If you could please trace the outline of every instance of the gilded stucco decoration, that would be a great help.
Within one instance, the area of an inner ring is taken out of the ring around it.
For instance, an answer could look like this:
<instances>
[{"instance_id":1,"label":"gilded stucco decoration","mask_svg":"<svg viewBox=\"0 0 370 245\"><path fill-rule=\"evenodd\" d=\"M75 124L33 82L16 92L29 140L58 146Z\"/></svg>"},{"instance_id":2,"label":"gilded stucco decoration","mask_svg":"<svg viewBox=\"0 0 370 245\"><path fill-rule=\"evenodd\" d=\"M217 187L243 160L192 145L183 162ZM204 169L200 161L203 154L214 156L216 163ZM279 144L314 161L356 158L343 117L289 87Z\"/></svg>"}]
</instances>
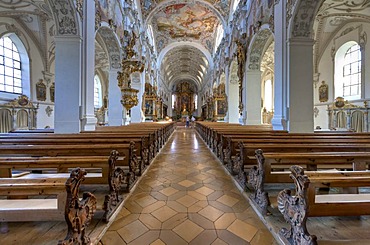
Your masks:
<instances>
[{"instance_id":1,"label":"gilded stucco decoration","mask_svg":"<svg viewBox=\"0 0 370 245\"><path fill-rule=\"evenodd\" d=\"M51 7L54 18L57 24L57 31L59 35L77 35L79 31L78 29L78 25L76 17L75 8L73 2L70 0L61 0L57 1L49 1L49 3Z\"/></svg>"}]
</instances>

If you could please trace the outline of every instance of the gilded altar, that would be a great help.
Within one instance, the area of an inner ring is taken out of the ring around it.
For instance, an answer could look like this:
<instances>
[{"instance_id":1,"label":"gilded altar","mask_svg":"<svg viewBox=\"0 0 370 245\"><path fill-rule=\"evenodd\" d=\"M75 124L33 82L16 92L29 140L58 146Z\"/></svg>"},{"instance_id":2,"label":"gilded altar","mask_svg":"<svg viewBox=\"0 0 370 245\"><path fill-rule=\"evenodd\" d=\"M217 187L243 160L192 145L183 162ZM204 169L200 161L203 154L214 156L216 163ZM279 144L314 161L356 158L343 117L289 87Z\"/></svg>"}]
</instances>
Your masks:
<instances>
[{"instance_id":1,"label":"gilded altar","mask_svg":"<svg viewBox=\"0 0 370 245\"><path fill-rule=\"evenodd\" d=\"M344 130L356 132L369 132L369 112L370 108L368 106L368 102L366 101L363 102L363 105L358 105L353 104L346 100L342 97L337 97L333 103L327 107L329 121L328 124L329 129L334 130Z\"/></svg>"},{"instance_id":2,"label":"gilded altar","mask_svg":"<svg viewBox=\"0 0 370 245\"><path fill-rule=\"evenodd\" d=\"M214 104L214 120L217 121L223 121L225 116L226 116L228 108L226 92L225 91L225 84L223 83L216 88L215 87L213 96Z\"/></svg>"},{"instance_id":3,"label":"gilded altar","mask_svg":"<svg viewBox=\"0 0 370 245\"><path fill-rule=\"evenodd\" d=\"M173 94L175 99L173 102L174 114L175 115L179 118L186 118L187 116L191 116L195 110L196 88L194 84L187 81L183 81L185 82L178 83L175 88L175 90Z\"/></svg>"}]
</instances>

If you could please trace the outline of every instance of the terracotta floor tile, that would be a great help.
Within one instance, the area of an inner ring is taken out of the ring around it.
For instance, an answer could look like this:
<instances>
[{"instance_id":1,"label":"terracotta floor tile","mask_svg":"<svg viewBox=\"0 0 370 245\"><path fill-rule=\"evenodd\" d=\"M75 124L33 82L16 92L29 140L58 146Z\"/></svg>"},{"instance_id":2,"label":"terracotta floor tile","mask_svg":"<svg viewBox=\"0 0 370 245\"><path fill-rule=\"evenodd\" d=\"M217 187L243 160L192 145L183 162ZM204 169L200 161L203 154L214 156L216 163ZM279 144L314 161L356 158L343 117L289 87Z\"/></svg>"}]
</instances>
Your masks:
<instances>
[{"instance_id":1,"label":"terracotta floor tile","mask_svg":"<svg viewBox=\"0 0 370 245\"><path fill-rule=\"evenodd\" d=\"M207 196L214 192L215 191L207 187L204 186L200 188L194 191L198 191L197 192L204 195Z\"/></svg>"},{"instance_id":2,"label":"terracotta floor tile","mask_svg":"<svg viewBox=\"0 0 370 245\"><path fill-rule=\"evenodd\" d=\"M126 243L120 235L115 231L107 231L101 241L102 241L103 244L120 244L125 245Z\"/></svg>"},{"instance_id":3,"label":"terracotta floor tile","mask_svg":"<svg viewBox=\"0 0 370 245\"><path fill-rule=\"evenodd\" d=\"M152 215L162 222L163 222L170 218L176 214L177 214L177 212L167 206L164 206L160 208L153 212L152 211Z\"/></svg>"},{"instance_id":4,"label":"terracotta floor tile","mask_svg":"<svg viewBox=\"0 0 370 245\"><path fill-rule=\"evenodd\" d=\"M223 212L211 206L207 206L198 213L202 215L205 217L210 220L214 222L215 221L223 214Z\"/></svg>"},{"instance_id":5,"label":"terracotta floor tile","mask_svg":"<svg viewBox=\"0 0 370 245\"><path fill-rule=\"evenodd\" d=\"M161 222L153 216L150 214L140 214L139 219L144 225L150 229L154 230L159 229L161 229L162 222Z\"/></svg>"},{"instance_id":6,"label":"terracotta floor tile","mask_svg":"<svg viewBox=\"0 0 370 245\"><path fill-rule=\"evenodd\" d=\"M180 182L177 184L184 186L185 187L189 187L195 184L195 182L188 180L184 180Z\"/></svg>"},{"instance_id":7,"label":"terracotta floor tile","mask_svg":"<svg viewBox=\"0 0 370 245\"><path fill-rule=\"evenodd\" d=\"M170 218L164 222L163 221L161 230L171 230L183 222L188 219L188 214L186 213L178 213Z\"/></svg>"},{"instance_id":8,"label":"terracotta floor tile","mask_svg":"<svg viewBox=\"0 0 370 245\"><path fill-rule=\"evenodd\" d=\"M227 245L229 244L225 242L219 238L218 238L210 245Z\"/></svg>"},{"instance_id":9,"label":"terracotta floor tile","mask_svg":"<svg viewBox=\"0 0 370 245\"><path fill-rule=\"evenodd\" d=\"M194 204L199 201L199 200L189 195L186 195L182 197L177 200L176 201L181 204L185 206L185 207L189 207L193 205Z\"/></svg>"},{"instance_id":10,"label":"terracotta floor tile","mask_svg":"<svg viewBox=\"0 0 370 245\"><path fill-rule=\"evenodd\" d=\"M128 245L145 245L154 244L152 243L159 239L160 231L161 230L156 230L154 231L149 231L132 241L133 242L128 243Z\"/></svg>"},{"instance_id":11,"label":"terracotta floor tile","mask_svg":"<svg viewBox=\"0 0 370 245\"><path fill-rule=\"evenodd\" d=\"M149 230L145 225L140 222L140 221L137 220L129 224L118 230L117 231L122 238L123 238L126 243L128 243L132 241L142 235Z\"/></svg>"},{"instance_id":12,"label":"terracotta floor tile","mask_svg":"<svg viewBox=\"0 0 370 245\"><path fill-rule=\"evenodd\" d=\"M184 239L177 235L174 231L170 230L162 230L160 234L160 239L167 245L173 244L174 245L186 245L189 243L184 240Z\"/></svg>"},{"instance_id":13,"label":"terracotta floor tile","mask_svg":"<svg viewBox=\"0 0 370 245\"><path fill-rule=\"evenodd\" d=\"M217 238L217 234L215 230L205 230L201 233L188 244L191 245L201 245L212 244Z\"/></svg>"},{"instance_id":14,"label":"terracotta floor tile","mask_svg":"<svg viewBox=\"0 0 370 245\"><path fill-rule=\"evenodd\" d=\"M242 221L237 219L226 229L231 232L245 240L249 242L250 242L257 232L258 230L256 227L246 223Z\"/></svg>"},{"instance_id":15,"label":"terracotta floor tile","mask_svg":"<svg viewBox=\"0 0 370 245\"><path fill-rule=\"evenodd\" d=\"M170 196L178 192L180 190L175 189L172 187L168 187L160 191L159 192L167 196Z\"/></svg>"},{"instance_id":16,"label":"terracotta floor tile","mask_svg":"<svg viewBox=\"0 0 370 245\"><path fill-rule=\"evenodd\" d=\"M143 209L141 213L150 213L166 205L166 202L164 201L158 201L144 208Z\"/></svg>"},{"instance_id":17,"label":"terracotta floor tile","mask_svg":"<svg viewBox=\"0 0 370 245\"><path fill-rule=\"evenodd\" d=\"M223 196L217 199L217 201L222 203L230 207L234 206L239 200L228 195L223 195Z\"/></svg>"},{"instance_id":18,"label":"terracotta floor tile","mask_svg":"<svg viewBox=\"0 0 370 245\"><path fill-rule=\"evenodd\" d=\"M144 208L158 201L147 193L146 192L146 196L142 197L143 198L135 199L135 200L140 206Z\"/></svg>"},{"instance_id":19,"label":"terracotta floor tile","mask_svg":"<svg viewBox=\"0 0 370 245\"><path fill-rule=\"evenodd\" d=\"M188 195L193 197L194 198L198 199L199 200L207 200L206 196L202 194L198 193L200 192L192 191L188 191L187 193Z\"/></svg>"},{"instance_id":20,"label":"terracotta floor tile","mask_svg":"<svg viewBox=\"0 0 370 245\"><path fill-rule=\"evenodd\" d=\"M160 239L158 239L156 240L149 245L167 245Z\"/></svg>"},{"instance_id":21,"label":"terracotta floor tile","mask_svg":"<svg viewBox=\"0 0 370 245\"><path fill-rule=\"evenodd\" d=\"M206 201L199 201L193 205L192 206L188 208L188 212L191 213L196 213L198 212L207 206L208 206L208 202Z\"/></svg>"},{"instance_id":22,"label":"terracotta floor tile","mask_svg":"<svg viewBox=\"0 0 370 245\"><path fill-rule=\"evenodd\" d=\"M229 227L236 219L236 215L233 213L225 213L215 221L215 228L218 229L225 229Z\"/></svg>"},{"instance_id":23,"label":"terracotta floor tile","mask_svg":"<svg viewBox=\"0 0 370 245\"><path fill-rule=\"evenodd\" d=\"M191 241L203 231L204 229L190 220L187 220L185 221L173 229L174 233L175 232L186 241L189 242Z\"/></svg>"}]
</instances>

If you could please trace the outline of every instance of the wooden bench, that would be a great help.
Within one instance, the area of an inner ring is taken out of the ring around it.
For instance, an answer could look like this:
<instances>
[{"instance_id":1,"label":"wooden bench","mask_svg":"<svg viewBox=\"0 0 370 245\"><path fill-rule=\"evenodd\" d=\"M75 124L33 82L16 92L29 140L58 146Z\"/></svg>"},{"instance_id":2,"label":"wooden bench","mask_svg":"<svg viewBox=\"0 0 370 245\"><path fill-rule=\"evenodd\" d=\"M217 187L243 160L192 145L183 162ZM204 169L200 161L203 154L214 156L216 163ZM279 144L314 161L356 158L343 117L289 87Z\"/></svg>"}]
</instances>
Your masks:
<instances>
[{"instance_id":1,"label":"wooden bench","mask_svg":"<svg viewBox=\"0 0 370 245\"><path fill-rule=\"evenodd\" d=\"M1 212L0 221L31 221L54 220L62 220L65 206L68 209L72 208L64 203L69 200L67 196L68 192L68 187L77 196L79 186L86 177L87 173L84 169L76 168L71 171L71 174L60 173L58 174L39 174L38 176L31 174L31 176L26 175L18 178L0 178L0 195L10 198L14 197L18 200L14 200L0 199ZM130 182L131 174L121 168L115 166L119 157L117 151L112 151L108 159L105 159L105 164L109 166L107 179L105 182L109 187L102 205L104 212L103 219L107 222L123 200L121 194L122 186L127 193L130 188ZM45 196L54 195L54 198L38 199L28 199L29 196L41 196ZM47 164L52 165L56 160L47 159ZM22 216L28 212L32 212L36 210L33 215ZM67 185L67 195L65 191ZM74 186L73 188L66 183ZM38 159L40 162L44 159Z\"/></svg>"},{"instance_id":2,"label":"wooden bench","mask_svg":"<svg viewBox=\"0 0 370 245\"><path fill-rule=\"evenodd\" d=\"M0 173L2 173L1 178L13 178L12 170L24 170L24 171L36 169L56 169L59 176L63 176L59 173L67 172L68 169L77 167L77 166L81 167L85 169L95 168L101 169L101 173L92 174L86 178L85 183L88 184L108 184L108 179L109 163L108 165L109 156L68 156L46 157L19 157L15 156L13 157L0 157ZM48 176L44 174L33 174L31 178L46 176ZM19 178L29 178L31 174L27 174L29 175L18 177ZM122 161L124 157L120 157L119 161ZM64 176L66 178L68 176Z\"/></svg>"},{"instance_id":3,"label":"wooden bench","mask_svg":"<svg viewBox=\"0 0 370 245\"><path fill-rule=\"evenodd\" d=\"M154 147L154 134L149 134L144 137L142 133L136 134L89 134L41 134L13 135L15 134L0 135L0 144L25 144L29 145L50 144L55 144L60 145L64 144L68 145L83 144L129 144L130 142L134 142L140 157L145 165L149 164L155 155L156 150Z\"/></svg>"},{"instance_id":4,"label":"wooden bench","mask_svg":"<svg viewBox=\"0 0 370 245\"><path fill-rule=\"evenodd\" d=\"M8 157L11 156L30 156L34 157L41 156L108 156L112 150L117 150L121 156L125 156L125 158L117 163L120 166L127 166L130 168L130 172L132 172L140 176L142 171L144 167L141 163L140 158L137 157L136 152L135 143L131 142L130 144L87 144L65 145L0 145L0 156Z\"/></svg>"},{"instance_id":5,"label":"wooden bench","mask_svg":"<svg viewBox=\"0 0 370 245\"><path fill-rule=\"evenodd\" d=\"M64 220L64 213L66 198L65 183L67 178L56 178L22 179L2 178L0 181L0 195L10 197L28 196L51 195L55 198L43 199L0 199L0 221L39 221Z\"/></svg>"},{"instance_id":6,"label":"wooden bench","mask_svg":"<svg viewBox=\"0 0 370 245\"><path fill-rule=\"evenodd\" d=\"M248 177L248 183L253 187L254 191L251 195L251 199L258 205L262 213L266 215L270 201L264 187L265 183L288 183L292 181L289 176L289 171L284 171L272 172L274 165L280 169L289 168L293 165L299 165L309 171L315 171L319 169L325 170L339 168L350 168L355 171L367 169L366 161L370 159L370 152L308 152L304 153L300 152L284 153L263 153L262 150L256 150L255 155L258 165L250 169ZM245 184L246 178L244 178L242 183ZM245 173L243 177L247 177Z\"/></svg>"},{"instance_id":7,"label":"wooden bench","mask_svg":"<svg viewBox=\"0 0 370 245\"><path fill-rule=\"evenodd\" d=\"M370 215L370 194L335 194L319 195L317 189L321 187L370 187L370 172L333 172L329 173L323 172L311 172L306 175L302 167L298 166L291 166L291 175L296 187L296 191L294 197L289 189L285 189L278 194L278 209L283 214L284 218L290 225L289 229L283 228L279 233L282 240L292 244L302 244L303 240L307 244L317 244L317 237L309 233L306 226L307 217L318 216L347 216Z\"/></svg>"},{"instance_id":8,"label":"wooden bench","mask_svg":"<svg viewBox=\"0 0 370 245\"><path fill-rule=\"evenodd\" d=\"M280 153L286 152L290 153L297 152L295 153L314 152L370 152L370 144L364 143L343 144L329 143L324 143L291 144L288 143L284 144L271 143L267 144L250 144L240 143L238 152L233 156L229 153L225 153L226 168L230 171L231 174L235 175L239 183L245 182L246 169L248 169L252 166L256 164L254 156L257 149L261 149L264 153L275 152L275 153L282 152Z\"/></svg>"}]
</instances>

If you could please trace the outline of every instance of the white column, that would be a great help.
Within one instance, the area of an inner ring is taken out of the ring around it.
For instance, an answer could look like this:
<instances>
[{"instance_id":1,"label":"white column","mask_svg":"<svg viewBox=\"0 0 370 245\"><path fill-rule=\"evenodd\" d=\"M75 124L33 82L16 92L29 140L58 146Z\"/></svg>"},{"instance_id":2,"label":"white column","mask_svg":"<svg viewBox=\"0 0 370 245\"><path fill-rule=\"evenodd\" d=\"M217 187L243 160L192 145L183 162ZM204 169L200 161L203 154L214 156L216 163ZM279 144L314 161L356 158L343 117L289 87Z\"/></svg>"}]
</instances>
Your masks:
<instances>
[{"instance_id":1,"label":"white column","mask_svg":"<svg viewBox=\"0 0 370 245\"><path fill-rule=\"evenodd\" d=\"M249 125L256 125L261 124L261 71L257 70L249 70L245 73L246 79L246 105L245 103L246 111L246 124Z\"/></svg>"},{"instance_id":2,"label":"white column","mask_svg":"<svg viewBox=\"0 0 370 245\"><path fill-rule=\"evenodd\" d=\"M122 97L120 88L118 86L117 75L118 69L111 69L109 72L109 78L108 99L108 122L109 126L121 126L123 123L123 107L120 101Z\"/></svg>"},{"instance_id":3,"label":"white column","mask_svg":"<svg viewBox=\"0 0 370 245\"><path fill-rule=\"evenodd\" d=\"M94 86L95 64L95 1L84 1L83 32L83 52L82 61L83 59L82 68L82 108L82 130L95 130L97 120L94 113Z\"/></svg>"},{"instance_id":4,"label":"white column","mask_svg":"<svg viewBox=\"0 0 370 245\"><path fill-rule=\"evenodd\" d=\"M246 108L247 100L247 92L246 90L247 86L246 75L243 76L242 89L242 98L243 108L241 116L239 113L239 123L245 125L247 124L247 106ZM238 97L239 99L239 95L238 93ZM239 109L238 110L239 112Z\"/></svg>"},{"instance_id":5,"label":"white column","mask_svg":"<svg viewBox=\"0 0 370 245\"><path fill-rule=\"evenodd\" d=\"M279 1L275 6L274 24L275 32L275 43L274 50L275 54L274 77L274 116L272 120L272 125L275 130L282 130L286 129L287 123L287 73L287 69L286 54L287 50L286 45L286 5L285 1Z\"/></svg>"},{"instance_id":6,"label":"white column","mask_svg":"<svg viewBox=\"0 0 370 245\"><path fill-rule=\"evenodd\" d=\"M55 39L55 101L55 116L54 129L55 133L80 133L80 103L81 65L81 38L78 36L56 36Z\"/></svg>"},{"instance_id":7,"label":"white column","mask_svg":"<svg viewBox=\"0 0 370 245\"><path fill-rule=\"evenodd\" d=\"M313 132L314 128L313 101L313 47L314 41L311 39L305 38L303 39L290 39L288 44L289 54L289 102L290 106L289 119L289 132Z\"/></svg>"},{"instance_id":8,"label":"white column","mask_svg":"<svg viewBox=\"0 0 370 245\"><path fill-rule=\"evenodd\" d=\"M239 77L231 75L230 77L230 68L228 68L225 73L226 77L226 86L225 88L227 96L228 103L227 117L227 121L226 119L224 120L230 123L239 123L239 115L240 117L239 110L239 89L238 78Z\"/></svg>"},{"instance_id":9,"label":"white column","mask_svg":"<svg viewBox=\"0 0 370 245\"><path fill-rule=\"evenodd\" d=\"M168 92L169 96L168 103L168 110L167 112L169 117L172 117L173 115L173 111L172 107L174 102L172 100L172 92ZM198 104L199 102L199 95L198 97ZM199 108L199 103L198 106Z\"/></svg>"},{"instance_id":10,"label":"white column","mask_svg":"<svg viewBox=\"0 0 370 245\"><path fill-rule=\"evenodd\" d=\"M138 95L138 101L139 99L138 105L133 107L131 110L131 122L135 123L142 122L145 120L145 116L143 119L144 114L142 110L142 97L144 93L145 86L142 80L143 76L145 79L145 74L146 73L142 72L139 83L136 83L132 82L131 85L132 88L139 90ZM144 76L142 75L143 73L144 75Z\"/></svg>"}]
</instances>

